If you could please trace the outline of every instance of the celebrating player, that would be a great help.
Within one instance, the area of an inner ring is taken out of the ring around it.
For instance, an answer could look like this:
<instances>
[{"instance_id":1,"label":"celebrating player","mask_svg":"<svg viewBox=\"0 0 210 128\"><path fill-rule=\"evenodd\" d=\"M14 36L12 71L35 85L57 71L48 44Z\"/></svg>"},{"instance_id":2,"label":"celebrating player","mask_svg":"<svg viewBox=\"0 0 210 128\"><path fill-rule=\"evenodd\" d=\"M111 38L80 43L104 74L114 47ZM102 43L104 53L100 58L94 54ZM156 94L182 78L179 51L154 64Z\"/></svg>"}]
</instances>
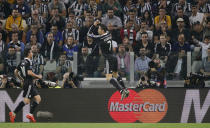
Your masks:
<instances>
[{"instance_id":1,"label":"celebrating player","mask_svg":"<svg viewBox=\"0 0 210 128\"><path fill-rule=\"evenodd\" d=\"M108 60L110 69L112 72L112 78L110 79L110 83L114 86L120 91L121 95L121 100L122 100L127 97L128 97L129 93L129 92L126 88L122 79L118 73L118 66L117 59L114 55L113 57L112 44L112 36L110 32L108 31L106 26L102 24L101 25L99 20L96 20L92 26L90 28L87 35L94 38L99 40L97 44L98 44L104 57ZM97 29L99 35L95 35L94 32ZM94 51L93 49L92 52Z\"/></svg>"},{"instance_id":2,"label":"celebrating player","mask_svg":"<svg viewBox=\"0 0 210 128\"><path fill-rule=\"evenodd\" d=\"M33 54L31 50L32 49L25 49L24 52L24 56L25 56L24 60L15 70L15 74L21 81L23 88L23 96L24 98L15 109L14 112L10 112L9 114L10 118L10 121L13 122L15 121L16 113L17 113L27 104L29 104L31 99L33 98L36 99L32 102L30 110L30 113L27 115L26 116L30 121L35 122L36 122L35 117L34 119L33 113L36 107L37 107L41 100L41 98L36 88L33 83L33 78L35 78L42 79L42 75L36 75L36 74L32 72L32 61L31 61Z\"/></svg>"}]
</instances>

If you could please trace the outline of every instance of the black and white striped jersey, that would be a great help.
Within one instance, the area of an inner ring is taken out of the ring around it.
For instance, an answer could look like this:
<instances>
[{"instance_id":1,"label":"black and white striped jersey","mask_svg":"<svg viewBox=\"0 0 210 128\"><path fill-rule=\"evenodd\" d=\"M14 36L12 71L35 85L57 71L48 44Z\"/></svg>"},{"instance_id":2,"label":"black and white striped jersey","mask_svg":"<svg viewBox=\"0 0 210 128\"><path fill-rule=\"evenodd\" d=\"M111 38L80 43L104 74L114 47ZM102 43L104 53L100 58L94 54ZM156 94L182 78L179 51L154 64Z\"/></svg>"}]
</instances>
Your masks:
<instances>
[{"instance_id":1,"label":"black and white striped jersey","mask_svg":"<svg viewBox=\"0 0 210 128\"><path fill-rule=\"evenodd\" d=\"M95 39L98 39L95 41L99 43L96 44L98 44L101 50L102 54L111 54L113 53L112 48L112 36L110 32L108 31L107 30L104 34L100 35L94 35L93 32L97 27L96 27L93 25L92 25L89 30L87 35Z\"/></svg>"}]
</instances>

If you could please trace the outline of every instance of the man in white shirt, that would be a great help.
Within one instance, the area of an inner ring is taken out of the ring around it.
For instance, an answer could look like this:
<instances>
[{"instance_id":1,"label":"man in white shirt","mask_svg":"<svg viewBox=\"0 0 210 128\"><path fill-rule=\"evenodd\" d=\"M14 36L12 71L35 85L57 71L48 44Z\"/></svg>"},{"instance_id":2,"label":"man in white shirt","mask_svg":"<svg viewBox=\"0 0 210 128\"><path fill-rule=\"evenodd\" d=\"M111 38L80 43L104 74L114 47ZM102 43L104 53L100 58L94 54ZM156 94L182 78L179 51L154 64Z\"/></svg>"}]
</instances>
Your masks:
<instances>
[{"instance_id":1,"label":"man in white shirt","mask_svg":"<svg viewBox=\"0 0 210 128\"><path fill-rule=\"evenodd\" d=\"M202 23L204 18L204 14L202 13L200 13L198 12L198 8L197 4L194 3L192 6L192 13L190 17L189 16L190 23L192 26L195 22L200 21L198 22Z\"/></svg>"}]
</instances>

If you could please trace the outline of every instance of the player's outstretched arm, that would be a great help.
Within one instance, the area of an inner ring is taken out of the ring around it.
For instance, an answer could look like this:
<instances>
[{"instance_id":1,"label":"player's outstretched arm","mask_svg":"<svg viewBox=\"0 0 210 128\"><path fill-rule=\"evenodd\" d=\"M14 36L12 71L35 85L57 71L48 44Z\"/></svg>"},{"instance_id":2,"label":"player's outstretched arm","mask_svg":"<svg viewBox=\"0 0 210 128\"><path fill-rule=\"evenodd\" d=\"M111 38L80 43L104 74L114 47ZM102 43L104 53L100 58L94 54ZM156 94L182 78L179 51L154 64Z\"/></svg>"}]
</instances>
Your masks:
<instances>
[{"instance_id":1,"label":"player's outstretched arm","mask_svg":"<svg viewBox=\"0 0 210 128\"><path fill-rule=\"evenodd\" d=\"M38 75L32 72L32 70L27 70L28 75L29 75L35 78L42 79L42 75Z\"/></svg>"},{"instance_id":2,"label":"player's outstretched arm","mask_svg":"<svg viewBox=\"0 0 210 128\"><path fill-rule=\"evenodd\" d=\"M90 28L87 34L87 36L89 36L93 38L98 38L103 37L101 35L97 35L93 34L93 30L94 32L97 28L97 27L100 23L99 19L98 21L97 19L92 26Z\"/></svg>"}]
</instances>

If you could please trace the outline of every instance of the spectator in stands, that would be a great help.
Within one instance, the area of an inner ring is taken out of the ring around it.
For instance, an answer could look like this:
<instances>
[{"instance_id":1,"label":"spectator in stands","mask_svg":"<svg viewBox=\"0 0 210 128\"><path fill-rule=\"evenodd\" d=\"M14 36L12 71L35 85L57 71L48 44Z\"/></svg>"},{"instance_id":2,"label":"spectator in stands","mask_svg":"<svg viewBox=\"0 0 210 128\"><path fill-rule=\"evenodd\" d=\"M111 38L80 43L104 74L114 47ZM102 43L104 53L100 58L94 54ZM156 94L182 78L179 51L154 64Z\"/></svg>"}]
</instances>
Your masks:
<instances>
[{"instance_id":1,"label":"spectator in stands","mask_svg":"<svg viewBox=\"0 0 210 128\"><path fill-rule=\"evenodd\" d=\"M15 69L18 65L19 64L17 59L16 48L12 45L11 44L8 48L8 50L7 54L5 58L6 60L5 59L6 62L5 67L6 69L5 70L8 76L14 76L14 71ZM20 60L19 61L20 63Z\"/></svg>"},{"instance_id":2,"label":"spectator in stands","mask_svg":"<svg viewBox=\"0 0 210 128\"><path fill-rule=\"evenodd\" d=\"M41 55L37 44L35 44L31 46L32 54L33 52L32 62L33 64L32 71L37 74L43 74L44 67L44 63L45 64L43 55Z\"/></svg>"},{"instance_id":3,"label":"spectator in stands","mask_svg":"<svg viewBox=\"0 0 210 128\"><path fill-rule=\"evenodd\" d=\"M152 58L154 53L154 44L153 43L148 41L148 33L144 32L141 34L141 41L137 42L137 44L135 45L133 45L133 47L135 55L140 56L139 54L139 50L142 48L145 48L146 52L147 53L145 53L147 57Z\"/></svg>"},{"instance_id":4,"label":"spectator in stands","mask_svg":"<svg viewBox=\"0 0 210 128\"><path fill-rule=\"evenodd\" d=\"M171 41L172 34L171 30L168 30L167 25L165 21L162 21L161 26L159 30L155 30L154 35L154 44L158 43L159 42L160 42L159 38L161 34L162 34L166 35L168 43L169 42Z\"/></svg>"},{"instance_id":5,"label":"spectator in stands","mask_svg":"<svg viewBox=\"0 0 210 128\"><path fill-rule=\"evenodd\" d=\"M120 18L114 15L114 11L113 8L109 8L107 11L107 13L102 19L102 24L106 25L107 27L109 23L111 23L113 27L113 29L117 29L118 30L122 28L122 23Z\"/></svg>"},{"instance_id":6,"label":"spectator in stands","mask_svg":"<svg viewBox=\"0 0 210 128\"><path fill-rule=\"evenodd\" d=\"M94 41L92 37L88 36L87 37L87 41L84 42L83 46L87 47L88 49L88 54L91 54L93 56L98 57L99 53L99 48L97 44L95 43L98 43Z\"/></svg>"},{"instance_id":7,"label":"spectator in stands","mask_svg":"<svg viewBox=\"0 0 210 128\"><path fill-rule=\"evenodd\" d=\"M2 40L2 33L0 31L0 57L5 57L7 48L7 44Z\"/></svg>"},{"instance_id":8,"label":"spectator in stands","mask_svg":"<svg viewBox=\"0 0 210 128\"><path fill-rule=\"evenodd\" d=\"M26 41L27 43L31 42L31 35L36 35L36 36L38 43L43 44L44 40L44 36L42 31L39 30L37 24L33 24L35 23L31 24L30 29L27 33L26 36Z\"/></svg>"},{"instance_id":9,"label":"spectator in stands","mask_svg":"<svg viewBox=\"0 0 210 128\"><path fill-rule=\"evenodd\" d=\"M71 63L71 62L67 60L66 55L65 53L61 53L56 65L57 65L56 68L56 74L58 79L60 80L64 79L62 78L65 73L68 72L72 72Z\"/></svg>"},{"instance_id":10,"label":"spectator in stands","mask_svg":"<svg viewBox=\"0 0 210 128\"><path fill-rule=\"evenodd\" d=\"M87 5L86 3L85 6L84 12L85 14L87 10L91 11L93 16L98 19L102 17L102 7L100 3L98 4L97 5L96 0L91 0L87 1Z\"/></svg>"},{"instance_id":11,"label":"spectator in stands","mask_svg":"<svg viewBox=\"0 0 210 128\"><path fill-rule=\"evenodd\" d=\"M71 9L73 9L75 14L75 16L76 16L80 17L84 15L84 12L86 4L82 1L84 0L75 0L69 8L68 10Z\"/></svg>"},{"instance_id":12,"label":"spectator in stands","mask_svg":"<svg viewBox=\"0 0 210 128\"><path fill-rule=\"evenodd\" d=\"M6 58L5 60L6 55L6 53L4 57L2 56L0 56L0 74L6 74L5 69L6 65L5 67L5 62Z\"/></svg>"},{"instance_id":13,"label":"spectator in stands","mask_svg":"<svg viewBox=\"0 0 210 128\"><path fill-rule=\"evenodd\" d=\"M49 18L48 19L46 26L46 32L49 32L52 25L54 25L58 26L58 28L61 32L65 26L65 20L59 15L58 8L54 8L51 10L51 14Z\"/></svg>"},{"instance_id":14,"label":"spectator in stands","mask_svg":"<svg viewBox=\"0 0 210 128\"><path fill-rule=\"evenodd\" d=\"M149 63L151 60L150 58L146 56L146 49L144 48L140 48L139 53L140 55L137 59L136 57L135 64L135 70L134 68L135 75L135 79L138 80L139 80L139 78L147 72L149 68Z\"/></svg>"},{"instance_id":15,"label":"spectator in stands","mask_svg":"<svg viewBox=\"0 0 210 128\"><path fill-rule=\"evenodd\" d=\"M159 58L161 63L161 67L165 67L165 65L168 59L169 54L170 56L171 48L171 44L167 42L167 38L166 35L162 34L159 38L160 38L160 42L155 45L155 53L158 57Z\"/></svg>"},{"instance_id":16,"label":"spectator in stands","mask_svg":"<svg viewBox=\"0 0 210 128\"><path fill-rule=\"evenodd\" d=\"M9 3L3 0L0 0L0 14L4 19L8 17L11 13L10 5L8 4Z\"/></svg>"},{"instance_id":17,"label":"spectator in stands","mask_svg":"<svg viewBox=\"0 0 210 128\"><path fill-rule=\"evenodd\" d=\"M205 23L203 32L204 38L206 36L210 36L210 17L207 17Z\"/></svg>"},{"instance_id":18,"label":"spectator in stands","mask_svg":"<svg viewBox=\"0 0 210 128\"><path fill-rule=\"evenodd\" d=\"M191 3L188 3L187 0L178 0L178 2L173 5L172 11L171 15L178 15L176 13L178 9L178 8L182 8L184 15L190 16L192 10L191 9Z\"/></svg>"},{"instance_id":19,"label":"spectator in stands","mask_svg":"<svg viewBox=\"0 0 210 128\"><path fill-rule=\"evenodd\" d=\"M99 52L99 56L96 62L96 66L94 67L96 67L96 71L94 73L94 77L105 77L105 62L106 64L104 56L100 53Z\"/></svg>"},{"instance_id":20,"label":"spectator in stands","mask_svg":"<svg viewBox=\"0 0 210 128\"><path fill-rule=\"evenodd\" d=\"M127 36L125 36L122 41L123 46L124 45L126 52L132 52L133 51L132 44L131 45Z\"/></svg>"},{"instance_id":21,"label":"spectator in stands","mask_svg":"<svg viewBox=\"0 0 210 128\"><path fill-rule=\"evenodd\" d=\"M142 21L146 22L146 23L148 26L149 30L151 30L151 32L154 28L154 19L151 12L146 10L144 13L142 18L141 19L141 23Z\"/></svg>"},{"instance_id":22,"label":"spectator in stands","mask_svg":"<svg viewBox=\"0 0 210 128\"><path fill-rule=\"evenodd\" d=\"M74 10L69 10L68 14L68 18L67 16L65 22L66 20L66 25L69 21L70 22L74 25L72 25L74 29L78 29L83 26L83 23L82 18L78 17L76 17L73 11Z\"/></svg>"},{"instance_id":23,"label":"spectator in stands","mask_svg":"<svg viewBox=\"0 0 210 128\"><path fill-rule=\"evenodd\" d=\"M141 17L141 19L144 15L145 11L151 11L152 10L151 5L144 0L138 0L136 7L137 7L138 17Z\"/></svg>"},{"instance_id":24,"label":"spectator in stands","mask_svg":"<svg viewBox=\"0 0 210 128\"><path fill-rule=\"evenodd\" d=\"M112 23L110 22L107 27L108 30L111 34L112 36L113 34L112 39L114 40L119 44L121 44L122 41L120 37L120 31L118 29L114 29L117 27L114 27Z\"/></svg>"},{"instance_id":25,"label":"spectator in stands","mask_svg":"<svg viewBox=\"0 0 210 128\"><path fill-rule=\"evenodd\" d=\"M198 40L193 37L193 42L201 46L202 50L202 56L201 54L202 58L201 56L202 60L208 56L208 48L210 48L210 37L209 36L205 36L203 42L202 42Z\"/></svg>"},{"instance_id":26,"label":"spectator in stands","mask_svg":"<svg viewBox=\"0 0 210 128\"><path fill-rule=\"evenodd\" d=\"M78 30L72 26L74 25L73 21L69 21L68 23L67 21L66 28L62 33L65 44L67 42L67 38L70 36L73 36L74 40L74 44L78 44L79 42L79 30Z\"/></svg>"},{"instance_id":27,"label":"spectator in stands","mask_svg":"<svg viewBox=\"0 0 210 128\"><path fill-rule=\"evenodd\" d=\"M48 16L48 5L43 2L43 0L34 0L34 4L31 6L31 10L33 13L34 10L38 10L39 15L41 15L42 16L44 20L46 20Z\"/></svg>"},{"instance_id":28,"label":"spectator in stands","mask_svg":"<svg viewBox=\"0 0 210 128\"><path fill-rule=\"evenodd\" d=\"M31 34L30 38L30 42L29 42L24 46L27 48L31 48L32 45L37 45L38 49L40 49L42 44L40 44L37 40L37 36L35 34Z\"/></svg>"},{"instance_id":29,"label":"spectator in stands","mask_svg":"<svg viewBox=\"0 0 210 128\"><path fill-rule=\"evenodd\" d=\"M191 51L191 49L189 43L185 41L185 38L184 33L183 35L182 33L178 35L178 42L175 42L172 46L172 52L180 52L180 50L184 50L186 52Z\"/></svg>"},{"instance_id":30,"label":"spectator in stands","mask_svg":"<svg viewBox=\"0 0 210 128\"><path fill-rule=\"evenodd\" d=\"M158 7L161 8L165 8L167 16L168 15L170 15L172 8L172 4L170 0L160 0L158 3Z\"/></svg>"},{"instance_id":31,"label":"spectator in stands","mask_svg":"<svg viewBox=\"0 0 210 128\"><path fill-rule=\"evenodd\" d=\"M125 26L128 21L133 21L132 28L136 30L136 31L139 30L139 26L141 22L141 19L137 16L137 12L133 9L129 10L128 14L125 18L124 16L124 24Z\"/></svg>"},{"instance_id":32,"label":"spectator in stands","mask_svg":"<svg viewBox=\"0 0 210 128\"><path fill-rule=\"evenodd\" d=\"M128 52L126 52L125 47L123 44L120 44L118 50L118 52L116 56L118 61L118 71L122 78L123 77L128 77L130 72L130 57Z\"/></svg>"},{"instance_id":33,"label":"spectator in stands","mask_svg":"<svg viewBox=\"0 0 210 128\"><path fill-rule=\"evenodd\" d=\"M169 62L166 65L166 69L168 73L168 79L177 79L184 80L182 79L186 78L187 74L187 58L185 50L180 49L178 52L175 52L171 54L167 62Z\"/></svg>"},{"instance_id":34,"label":"spectator in stands","mask_svg":"<svg viewBox=\"0 0 210 128\"><path fill-rule=\"evenodd\" d=\"M24 30L23 25L22 21L23 22L21 15L19 15L18 10L19 9L13 9L12 11L12 15L7 18L6 23L6 29L7 31L11 31L13 26L17 26L18 30L23 30L23 28Z\"/></svg>"},{"instance_id":35,"label":"spectator in stands","mask_svg":"<svg viewBox=\"0 0 210 128\"><path fill-rule=\"evenodd\" d=\"M80 33L79 38L79 42L84 42L86 36L90 26L92 25L94 20L92 19L94 18L89 18L85 20L84 25L84 26L80 28L79 33Z\"/></svg>"},{"instance_id":36,"label":"spectator in stands","mask_svg":"<svg viewBox=\"0 0 210 128\"><path fill-rule=\"evenodd\" d=\"M50 32L46 35L47 37L47 38L43 44L42 45L41 50L40 50L42 55L43 55L47 62L49 59L52 63L55 59L56 61L59 56L60 49L59 48L57 43L55 43L54 39L53 34L54 33Z\"/></svg>"},{"instance_id":37,"label":"spectator in stands","mask_svg":"<svg viewBox=\"0 0 210 128\"><path fill-rule=\"evenodd\" d=\"M157 30L159 30L161 25L160 24L164 21L165 21L169 30L171 29L171 17L168 15L166 15L166 11L165 8L160 8L159 11L159 15L155 17L155 21L153 22L155 22L155 26Z\"/></svg>"},{"instance_id":38,"label":"spectator in stands","mask_svg":"<svg viewBox=\"0 0 210 128\"><path fill-rule=\"evenodd\" d=\"M178 38L177 38L179 34L182 34L180 33L184 34L185 38L186 36L186 41L189 41L191 39L190 34L189 28L186 28L185 26L185 22L183 18L178 18L176 22L177 28L176 28L172 31L173 35L172 37L173 39L172 38L173 42L176 42Z\"/></svg>"},{"instance_id":39,"label":"spectator in stands","mask_svg":"<svg viewBox=\"0 0 210 128\"><path fill-rule=\"evenodd\" d=\"M73 54L74 52L78 52L78 48L77 44L74 43L74 39L73 36L68 36L67 41L67 43L63 45L63 51L66 52L67 60L71 60L72 62L73 58Z\"/></svg>"},{"instance_id":40,"label":"spectator in stands","mask_svg":"<svg viewBox=\"0 0 210 128\"><path fill-rule=\"evenodd\" d=\"M55 25L52 25L51 29L51 33L53 33L53 35L55 43L57 43L59 47L62 47L63 45L63 39L62 32L59 31L57 25L53 24Z\"/></svg>"},{"instance_id":41,"label":"spectator in stands","mask_svg":"<svg viewBox=\"0 0 210 128\"><path fill-rule=\"evenodd\" d=\"M207 52L208 56L203 59L202 62L202 66L200 70L200 72L207 76L210 76L210 48L208 48L208 54Z\"/></svg>"},{"instance_id":42,"label":"spectator in stands","mask_svg":"<svg viewBox=\"0 0 210 128\"><path fill-rule=\"evenodd\" d=\"M53 8L57 8L58 10L58 15L64 17L66 16L66 9L64 4L63 1L56 0L52 0L48 5L49 11L52 12ZM53 15L52 13L51 15Z\"/></svg>"},{"instance_id":43,"label":"spectator in stands","mask_svg":"<svg viewBox=\"0 0 210 128\"><path fill-rule=\"evenodd\" d=\"M27 18L27 25L37 24L38 29L44 30L45 32L45 24L44 20L41 15L40 16L38 10L33 10L32 13L31 17Z\"/></svg>"},{"instance_id":44,"label":"spectator in stands","mask_svg":"<svg viewBox=\"0 0 210 128\"><path fill-rule=\"evenodd\" d=\"M24 43L19 40L18 39L18 32L13 32L12 35L12 40L9 42L8 47L13 46L14 47L16 52L19 52L17 51L21 52L21 55L23 55L24 50L25 46Z\"/></svg>"},{"instance_id":45,"label":"spectator in stands","mask_svg":"<svg viewBox=\"0 0 210 128\"><path fill-rule=\"evenodd\" d=\"M180 6L177 10L177 15L173 18L172 23L173 24L173 28L176 28L174 29L178 28L177 24L177 20L181 18L183 19L182 23L183 21L185 25L185 28L190 29L190 25L189 18L187 15L185 15L183 10Z\"/></svg>"},{"instance_id":46,"label":"spectator in stands","mask_svg":"<svg viewBox=\"0 0 210 128\"><path fill-rule=\"evenodd\" d=\"M141 25L140 29L137 33L136 37L136 41L140 41L141 40L141 36L142 32L147 32L148 34L148 40L151 41L153 40L153 31L150 30L147 23L145 22L147 21L141 21Z\"/></svg>"},{"instance_id":47,"label":"spectator in stands","mask_svg":"<svg viewBox=\"0 0 210 128\"><path fill-rule=\"evenodd\" d=\"M192 26L195 22L200 21L198 22L203 23L204 15L203 13L198 12L198 5L195 3L193 3L192 6L192 13L190 17L189 16L190 23Z\"/></svg>"},{"instance_id":48,"label":"spectator in stands","mask_svg":"<svg viewBox=\"0 0 210 128\"><path fill-rule=\"evenodd\" d=\"M193 37L198 40L201 41L203 40L203 28L202 24L198 21L194 23L192 27L193 28L191 32L191 37Z\"/></svg>"},{"instance_id":49,"label":"spectator in stands","mask_svg":"<svg viewBox=\"0 0 210 128\"><path fill-rule=\"evenodd\" d=\"M106 1L102 7L102 13L105 14L109 8L113 8L114 12L114 15L120 17L122 16L122 9L118 0L108 0L107 3Z\"/></svg>"},{"instance_id":50,"label":"spectator in stands","mask_svg":"<svg viewBox=\"0 0 210 128\"><path fill-rule=\"evenodd\" d=\"M85 77L93 77L93 73L94 73L96 66L95 68L94 60L92 56L89 56L88 52L88 48L87 47L83 47L81 53L82 54L78 56L78 73L84 76Z\"/></svg>"},{"instance_id":51,"label":"spectator in stands","mask_svg":"<svg viewBox=\"0 0 210 128\"><path fill-rule=\"evenodd\" d=\"M31 11L28 5L26 5L28 4L23 1L25 0L17 0L16 3L13 8L17 9L20 14L21 14L24 19L28 18L30 15Z\"/></svg>"},{"instance_id":52,"label":"spectator in stands","mask_svg":"<svg viewBox=\"0 0 210 128\"><path fill-rule=\"evenodd\" d=\"M209 1L205 0L197 0L198 4L198 8L199 12L204 13L210 13L210 5Z\"/></svg>"},{"instance_id":53,"label":"spectator in stands","mask_svg":"<svg viewBox=\"0 0 210 128\"><path fill-rule=\"evenodd\" d=\"M3 24L0 20L0 33L2 33L2 40L6 42L7 36L7 32L4 30L3 25Z\"/></svg>"},{"instance_id":54,"label":"spectator in stands","mask_svg":"<svg viewBox=\"0 0 210 128\"><path fill-rule=\"evenodd\" d=\"M126 35L129 39L130 44L135 44L136 43L135 38L136 40L136 32L134 28L133 27L133 21L132 20L128 20L128 21L125 27L121 29L120 34L122 40Z\"/></svg>"}]
</instances>

